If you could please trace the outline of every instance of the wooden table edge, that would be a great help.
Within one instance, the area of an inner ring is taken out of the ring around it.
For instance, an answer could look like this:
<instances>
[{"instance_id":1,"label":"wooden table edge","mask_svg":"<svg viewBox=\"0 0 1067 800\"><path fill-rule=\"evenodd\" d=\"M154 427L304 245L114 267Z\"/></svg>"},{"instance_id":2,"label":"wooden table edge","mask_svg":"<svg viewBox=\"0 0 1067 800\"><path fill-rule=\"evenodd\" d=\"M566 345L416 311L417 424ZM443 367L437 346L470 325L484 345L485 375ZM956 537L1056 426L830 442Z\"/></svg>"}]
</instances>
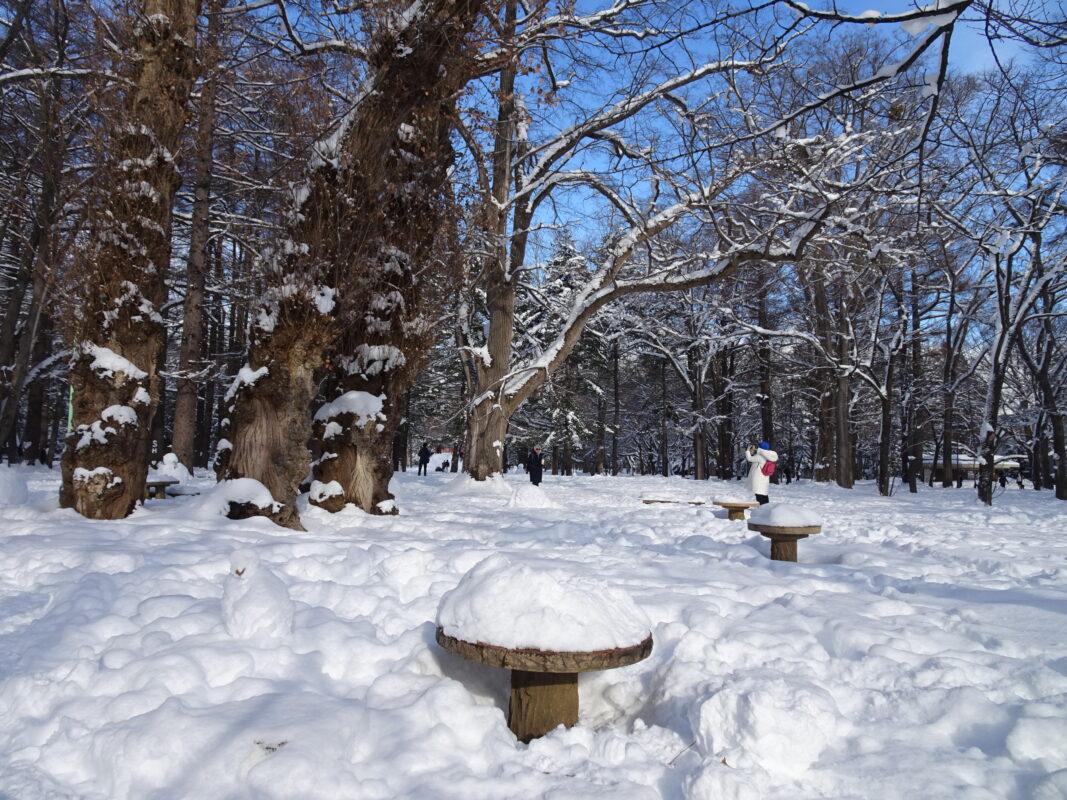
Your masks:
<instances>
[{"instance_id":1,"label":"wooden table edge","mask_svg":"<svg viewBox=\"0 0 1067 800\"><path fill-rule=\"evenodd\" d=\"M447 651L471 661L495 667L532 672L559 673L574 673L618 668L636 663L650 656L653 646L651 633L639 643L628 647L594 651L548 651L531 648L508 648L480 642L470 642L450 636L439 626L436 630L435 638L438 644Z\"/></svg>"}]
</instances>

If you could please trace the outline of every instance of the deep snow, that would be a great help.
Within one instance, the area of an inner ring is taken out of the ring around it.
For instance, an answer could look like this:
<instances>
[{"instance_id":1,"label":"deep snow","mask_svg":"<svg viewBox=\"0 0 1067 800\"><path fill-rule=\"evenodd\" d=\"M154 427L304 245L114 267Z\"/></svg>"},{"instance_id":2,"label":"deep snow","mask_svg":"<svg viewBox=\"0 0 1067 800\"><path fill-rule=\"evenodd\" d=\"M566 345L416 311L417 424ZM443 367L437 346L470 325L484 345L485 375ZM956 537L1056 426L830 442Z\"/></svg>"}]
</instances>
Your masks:
<instances>
[{"instance_id":1,"label":"deep snow","mask_svg":"<svg viewBox=\"0 0 1067 800\"><path fill-rule=\"evenodd\" d=\"M476 485L451 473L403 474L393 482L401 515L373 518L351 509L334 516L312 507L302 513L308 532L290 532L262 520L226 521L210 495L153 500L124 522L90 522L56 506L57 474L0 469L0 779L4 800L222 798L462 798L773 800L780 798L1067 798L1067 506L1044 492L1006 490L990 510L976 504L973 490L927 489L882 500L868 484L851 491L811 484L772 487L772 500L797 504L820 516L824 533L801 542L798 564L770 562L767 541L713 505L641 504L642 497L701 501L735 494L739 485L660 478L546 477L535 504L522 473ZM630 667L580 676L581 723L522 746L505 727L507 673L444 653L433 640L440 599L476 565L497 552L513 563L602 581L628 594L650 620L655 644L651 657ZM248 547L284 585L293 607L293 627L246 639L228 633L222 605L233 551Z\"/></svg>"}]
</instances>

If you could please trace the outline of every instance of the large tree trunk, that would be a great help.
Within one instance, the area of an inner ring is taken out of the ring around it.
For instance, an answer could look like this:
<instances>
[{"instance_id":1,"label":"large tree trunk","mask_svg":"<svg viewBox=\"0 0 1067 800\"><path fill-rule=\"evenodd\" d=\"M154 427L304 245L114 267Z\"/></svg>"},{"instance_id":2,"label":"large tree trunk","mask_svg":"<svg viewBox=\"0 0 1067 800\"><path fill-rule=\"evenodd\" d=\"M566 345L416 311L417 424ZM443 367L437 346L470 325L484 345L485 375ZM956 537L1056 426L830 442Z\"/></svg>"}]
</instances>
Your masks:
<instances>
[{"instance_id":1,"label":"large tree trunk","mask_svg":"<svg viewBox=\"0 0 1067 800\"><path fill-rule=\"evenodd\" d=\"M613 375L613 411L612 434L611 467L611 474L616 477L619 473L619 444L620 422L620 411L621 405L619 385L619 351L618 340L613 340L612 351Z\"/></svg>"},{"instance_id":2,"label":"large tree trunk","mask_svg":"<svg viewBox=\"0 0 1067 800\"><path fill-rule=\"evenodd\" d=\"M816 434L815 459L815 464L813 472L813 480L820 482L828 482L836 473L833 467L835 452L835 411L832 384L825 372L823 370L817 384L820 388L817 416L818 422Z\"/></svg>"},{"instance_id":3,"label":"large tree trunk","mask_svg":"<svg viewBox=\"0 0 1067 800\"><path fill-rule=\"evenodd\" d=\"M50 380L45 372L31 381L27 392L26 407L26 416L23 437L23 456L27 464L44 463L46 450L45 438L48 424L48 414L46 408L46 387ZM44 315L34 348L32 359L35 372L51 354L51 322L48 316Z\"/></svg>"},{"instance_id":4,"label":"large tree trunk","mask_svg":"<svg viewBox=\"0 0 1067 800\"><path fill-rule=\"evenodd\" d=\"M210 196L213 167L214 130L216 115L215 105L221 21L217 0L209 0L207 42L202 57L205 79L200 91L197 132L195 141L193 190L194 196L190 234L189 254L186 263L186 290L183 306L183 322L179 353L179 376L176 381L172 451L191 472L196 465L195 449L198 409L198 389L204 377L202 359L204 324L205 278L208 262L208 243L210 228Z\"/></svg>"},{"instance_id":5,"label":"large tree trunk","mask_svg":"<svg viewBox=\"0 0 1067 800\"><path fill-rule=\"evenodd\" d=\"M475 406L468 421L468 435L465 453L465 470L476 480L484 480L501 470L501 460L503 443L508 424L508 418L501 405L490 402L484 402Z\"/></svg>"},{"instance_id":6,"label":"large tree trunk","mask_svg":"<svg viewBox=\"0 0 1067 800\"><path fill-rule=\"evenodd\" d=\"M312 502L332 508L351 502L370 513L396 513L388 487L392 441L399 419L394 409L412 382L432 335L432 313L425 302L431 289L443 296L450 290L445 269L430 259L449 227L449 203L442 190L452 158L449 142L454 116L454 94L468 78L467 39L480 13L480 0L434 0L419 6L403 26L374 31L369 57L373 87L340 123L340 130L317 143L308 182L293 213L285 261L275 273L280 279L266 308L257 315L261 351L270 341L270 359L250 360L251 369L265 369L270 381L253 380L237 397L251 412L234 414L234 423L263 427L306 415L284 439L285 450L276 456L262 441L235 438L226 475L230 477L240 456L241 476L255 478L269 488L276 505L248 510L296 527L295 495L310 460L307 451L308 411L314 392L310 371L322 361L323 347L331 344L341 376L321 421L322 453L336 453L335 459L318 460ZM371 397L378 403L371 422L363 417ZM281 461L285 474L266 465ZM300 306L298 314L286 313L296 302ZM274 387L276 370L285 382Z\"/></svg>"},{"instance_id":7,"label":"large tree trunk","mask_svg":"<svg viewBox=\"0 0 1067 800\"><path fill-rule=\"evenodd\" d=\"M836 395L834 420L835 424L836 458L836 483L843 488L853 488L855 480L850 411L851 407L851 387L849 377L843 371L838 374L835 384ZM844 357L844 342L841 348Z\"/></svg>"},{"instance_id":8,"label":"large tree trunk","mask_svg":"<svg viewBox=\"0 0 1067 800\"><path fill-rule=\"evenodd\" d=\"M594 462L592 472L597 475L603 475L605 472L606 460L606 412L607 404L605 399L602 394L597 394L597 415L595 439L595 451Z\"/></svg>"},{"instance_id":9,"label":"large tree trunk","mask_svg":"<svg viewBox=\"0 0 1067 800\"><path fill-rule=\"evenodd\" d=\"M64 133L59 121L60 103L58 79L53 79L42 100L40 120L43 140L41 158L41 187L28 240L21 250L18 270L10 288L7 306L0 330L0 443L13 438L17 422L19 404L39 338L48 325L43 324L56 255L55 222L62 201L60 194L64 154ZM28 287L32 288L28 311L20 321L25 293Z\"/></svg>"},{"instance_id":10,"label":"large tree trunk","mask_svg":"<svg viewBox=\"0 0 1067 800\"><path fill-rule=\"evenodd\" d=\"M503 395L503 384L510 370L512 341L514 336L516 287L520 272L509 268L519 256L520 243L513 242L510 251L507 245L508 217L505 208L511 180L510 170L516 139L517 112L515 100L516 63L509 63L501 70L498 88L499 103L492 160L492 208L485 209L487 234L492 251L487 266L486 301L489 319L486 347L488 359L475 358L474 385L467 389L473 400L469 415L465 469L478 482L502 471L503 441L510 417L517 406ZM517 0L508 0L505 6L504 37L514 35L517 15Z\"/></svg>"},{"instance_id":11,"label":"large tree trunk","mask_svg":"<svg viewBox=\"0 0 1067 800\"><path fill-rule=\"evenodd\" d=\"M891 452L892 420L892 402L895 358L891 357L887 366L885 389L884 395L880 398L881 416L879 447L879 460L877 470L877 482L880 496L890 496Z\"/></svg>"},{"instance_id":12,"label":"large tree trunk","mask_svg":"<svg viewBox=\"0 0 1067 800\"><path fill-rule=\"evenodd\" d=\"M310 405L315 393L314 372L321 362L324 328L310 323L286 331L288 338L277 335L265 337L252 346L248 366L242 368L229 395L228 424L223 425L216 460L216 472L220 480L253 478L265 486L276 503L264 505L238 504L230 509L231 517L266 516L280 525L302 530L295 504L300 485L308 473L310 462L307 446L311 433Z\"/></svg>"},{"instance_id":13,"label":"large tree trunk","mask_svg":"<svg viewBox=\"0 0 1067 800\"><path fill-rule=\"evenodd\" d=\"M126 516L143 496L148 464L152 421L160 396L159 370L165 338L161 310L166 294L166 274L169 263L172 202L180 180L175 161L186 121L186 107L195 67L196 24L199 7L195 0L145 0L138 21L136 72L126 105L126 114L111 125L108 154L112 158L98 184L105 194L91 211L89 245L84 268L97 279L85 282L85 326L80 334L71 371L74 400L73 426L64 455L61 504L94 519L115 519Z\"/></svg>"},{"instance_id":14,"label":"large tree trunk","mask_svg":"<svg viewBox=\"0 0 1067 800\"><path fill-rule=\"evenodd\" d=\"M693 389L692 395L694 476L696 480L704 480L708 479L707 468L707 450L706 427L704 421L705 407L705 390L703 378L697 365L694 355L690 353L688 359L690 378Z\"/></svg>"},{"instance_id":15,"label":"large tree trunk","mask_svg":"<svg viewBox=\"0 0 1067 800\"><path fill-rule=\"evenodd\" d=\"M758 338L757 351L757 359L759 366L760 381L759 398L761 437L764 440L774 444L772 364L771 365L772 351L767 337L762 336ZM768 329L772 326L767 303L767 296L770 282L769 275L761 280L757 312L757 324L763 329ZM772 482L777 483L777 477L772 477Z\"/></svg>"},{"instance_id":16,"label":"large tree trunk","mask_svg":"<svg viewBox=\"0 0 1067 800\"><path fill-rule=\"evenodd\" d=\"M1060 500L1067 500L1067 433L1065 427L1063 415L1055 411L1050 413L1049 420L1052 433L1052 446L1056 457L1055 470L1055 497Z\"/></svg>"},{"instance_id":17,"label":"large tree trunk","mask_svg":"<svg viewBox=\"0 0 1067 800\"><path fill-rule=\"evenodd\" d=\"M667 365L665 358L661 363L660 377L661 399L658 451L659 451L660 473L663 477L668 477L670 473L668 446L668 427L669 409L666 384Z\"/></svg>"}]
</instances>

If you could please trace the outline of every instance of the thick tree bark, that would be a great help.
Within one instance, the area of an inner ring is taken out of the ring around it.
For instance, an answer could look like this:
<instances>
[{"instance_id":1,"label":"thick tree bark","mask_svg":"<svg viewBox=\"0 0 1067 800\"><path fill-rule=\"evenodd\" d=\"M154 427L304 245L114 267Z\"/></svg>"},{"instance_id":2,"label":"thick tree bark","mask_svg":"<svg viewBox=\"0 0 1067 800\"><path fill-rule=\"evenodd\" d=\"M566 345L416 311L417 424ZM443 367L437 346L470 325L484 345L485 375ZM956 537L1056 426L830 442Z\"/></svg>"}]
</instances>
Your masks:
<instances>
[{"instance_id":1,"label":"thick tree bark","mask_svg":"<svg viewBox=\"0 0 1067 800\"><path fill-rule=\"evenodd\" d=\"M595 437L595 453L592 473L598 475L604 475L606 465L606 413L607 403L602 394L597 394L597 417Z\"/></svg>"},{"instance_id":2,"label":"thick tree bark","mask_svg":"<svg viewBox=\"0 0 1067 800\"><path fill-rule=\"evenodd\" d=\"M895 358L891 357L887 365L885 384L885 393L880 399L881 414L879 444L879 460L877 468L877 485L881 496L890 496L891 452L892 422L893 417L892 410L893 385L895 370Z\"/></svg>"},{"instance_id":3,"label":"thick tree bark","mask_svg":"<svg viewBox=\"0 0 1067 800\"><path fill-rule=\"evenodd\" d=\"M757 349L757 358L760 374L759 404L760 410L761 438L774 444L774 420L772 370L772 353L768 338L762 335L758 340ZM760 289L757 300L757 324L765 330L771 327L770 313L767 306L770 281L769 276L764 276L760 283ZM778 483L776 475L771 482Z\"/></svg>"},{"instance_id":4,"label":"thick tree bark","mask_svg":"<svg viewBox=\"0 0 1067 800\"><path fill-rule=\"evenodd\" d=\"M85 268L96 280L86 280L84 306L87 312L71 371L74 400L73 426L64 455L61 504L91 518L114 519L126 516L143 495L151 443L151 425L160 396L159 368L165 336L160 310L166 295L165 278L170 256L171 209L180 178L175 161L186 121L186 109L195 67L196 24L199 7L195 0L145 0L138 22L136 71L123 114L108 133L110 161L99 184L105 193L90 216L90 239Z\"/></svg>"},{"instance_id":5,"label":"thick tree bark","mask_svg":"<svg viewBox=\"0 0 1067 800\"><path fill-rule=\"evenodd\" d=\"M661 363L660 376L661 403L659 433L658 451L660 467L660 474L664 477L670 476L670 467L668 457L668 432L669 408L666 383L667 366L665 358Z\"/></svg>"},{"instance_id":6,"label":"thick tree bark","mask_svg":"<svg viewBox=\"0 0 1067 800\"><path fill-rule=\"evenodd\" d=\"M692 438L693 442L694 476L696 480L704 480L708 479L707 466L707 446L706 427L704 422L705 408L705 389L703 377L700 373L694 354L690 352L688 356L689 379L693 389L691 399L691 408L693 415L693 429Z\"/></svg>"},{"instance_id":7,"label":"thick tree bark","mask_svg":"<svg viewBox=\"0 0 1067 800\"><path fill-rule=\"evenodd\" d=\"M207 39L202 58L205 77L200 92L195 142L193 188L194 197L190 230L189 254L186 263L186 291L183 304L183 320L179 354L179 376L176 380L172 451L190 471L197 465L195 442L198 419L198 388L202 382L204 325L205 277L208 266L208 243L210 228L210 197L213 167L214 132L216 116L217 69L220 55L219 42L221 19L217 0L209 0Z\"/></svg>"},{"instance_id":8,"label":"thick tree bark","mask_svg":"<svg viewBox=\"0 0 1067 800\"><path fill-rule=\"evenodd\" d=\"M616 477L619 473L619 443L621 403L619 383L619 369L620 363L618 339L616 339L612 345L613 381L613 411L612 434L611 467L611 474Z\"/></svg>"},{"instance_id":9,"label":"thick tree bark","mask_svg":"<svg viewBox=\"0 0 1067 800\"><path fill-rule=\"evenodd\" d=\"M308 182L294 211L285 260L275 272L279 279L268 306L259 312L249 377L262 370L264 377L247 382L238 395L233 423L261 430L257 438L233 436L233 451L223 472L224 477L252 477L264 484L284 511L254 510L294 527L298 525L294 503L308 464L309 408L315 391L310 372L321 363L325 346L333 346L340 376L318 425L325 453L316 465L311 502L331 508L351 502L370 513L396 513L388 488L392 439L400 420L394 410L412 381L431 338L432 324L425 302L429 280L439 280L433 290L446 293L448 267L431 262L431 251L448 228L448 203L442 192L452 158L449 139L452 128L454 95L469 76L467 36L479 17L481 0L434 0L419 7L404 26L376 31L369 56L373 87L342 121L340 130L317 144ZM302 417L279 442L264 439L263 427ZM373 397L377 404L370 420L365 417ZM284 444L284 452L272 453L268 445Z\"/></svg>"},{"instance_id":10,"label":"thick tree bark","mask_svg":"<svg viewBox=\"0 0 1067 800\"><path fill-rule=\"evenodd\" d=\"M46 451L45 439L48 422L48 412L46 404L46 387L50 380L46 374L37 377L30 383L26 399L26 416L22 439L24 460L29 464L44 463ZM51 323L48 315L44 315L34 348L32 359L35 371L51 354Z\"/></svg>"},{"instance_id":11,"label":"thick tree bark","mask_svg":"<svg viewBox=\"0 0 1067 800\"><path fill-rule=\"evenodd\" d=\"M53 79L42 101L40 119L42 131L41 186L27 242L20 252L19 267L10 288L7 306L0 330L0 442L12 439L15 431L20 399L25 389L25 382L39 338L48 327L44 320L49 293L49 278L52 274L56 257L54 228L62 200L60 196L64 153L64 133L59 118L61 100L58 79ZM31 288L30 302L25 317L21 316L26 289Z\"/></svg>"},{"instance_id":12,"label":"thick tree bark","mask_svg":"<svg viewBox=\"0 0 1067 800\"><path fill-rule=\"evenodd\" d=\"M843 371L839 371L835 383L835 405L834 412L836 455L836 483L843 488L854 488L854 465L852 445L851 414L851 390L850 379ZM846 357L844 341L841 347L842 357Z\"/></svg>"}]
</instances>

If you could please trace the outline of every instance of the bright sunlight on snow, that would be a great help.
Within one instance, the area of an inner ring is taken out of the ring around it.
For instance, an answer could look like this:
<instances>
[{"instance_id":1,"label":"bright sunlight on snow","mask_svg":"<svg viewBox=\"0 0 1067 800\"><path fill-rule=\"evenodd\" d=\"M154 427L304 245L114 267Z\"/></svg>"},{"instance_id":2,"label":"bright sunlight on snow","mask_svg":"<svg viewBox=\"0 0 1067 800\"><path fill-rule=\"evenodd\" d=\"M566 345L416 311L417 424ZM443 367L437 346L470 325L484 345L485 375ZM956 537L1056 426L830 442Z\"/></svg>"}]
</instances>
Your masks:
<instances>
[{"instance_id":1,"label":"bright sunlight on snow","mask_svg":"<svg viewBox=\"0 0 1067 800\"><path fill-rule=\"evenodd\" d=\"M738 484L657 478L546 477L541 489L553 506L510 502L527 477L516 473L481 485L444 473L395 475L399 517L302 510L307 533L281 529L262 519L231 521L199 508L210 495L153 500L125 521L93 522L56 507L58 473L0 467L0 525L0 797L21 800L227 799L481 798L763 800L810 798L1062 798L1067 796L1067 505L1044 492L1003 489L992 508L976 504L973 491L932 489L882 499L868 483L852 491L808 483L773 487L772 501L794 505L821 520L824 534L804 541L797 564L769 561L767 541L712 505L641 504L642 497L681 501L735 496ZM629 667L580 675L580 723L522 746L506 727L507 671L469 662L440 650L433 637L443 597L464 598L461 581L479 577L513 580L512 592L494 583L500 604L483 612L487 619L558 600L561 592L536 593L540 575L559 585L606 586L634 602L622 616L647 615L655 644L651 657ZM206 491L213 485L205 473L190 484Z\"/></svg>"}]
</instances>

